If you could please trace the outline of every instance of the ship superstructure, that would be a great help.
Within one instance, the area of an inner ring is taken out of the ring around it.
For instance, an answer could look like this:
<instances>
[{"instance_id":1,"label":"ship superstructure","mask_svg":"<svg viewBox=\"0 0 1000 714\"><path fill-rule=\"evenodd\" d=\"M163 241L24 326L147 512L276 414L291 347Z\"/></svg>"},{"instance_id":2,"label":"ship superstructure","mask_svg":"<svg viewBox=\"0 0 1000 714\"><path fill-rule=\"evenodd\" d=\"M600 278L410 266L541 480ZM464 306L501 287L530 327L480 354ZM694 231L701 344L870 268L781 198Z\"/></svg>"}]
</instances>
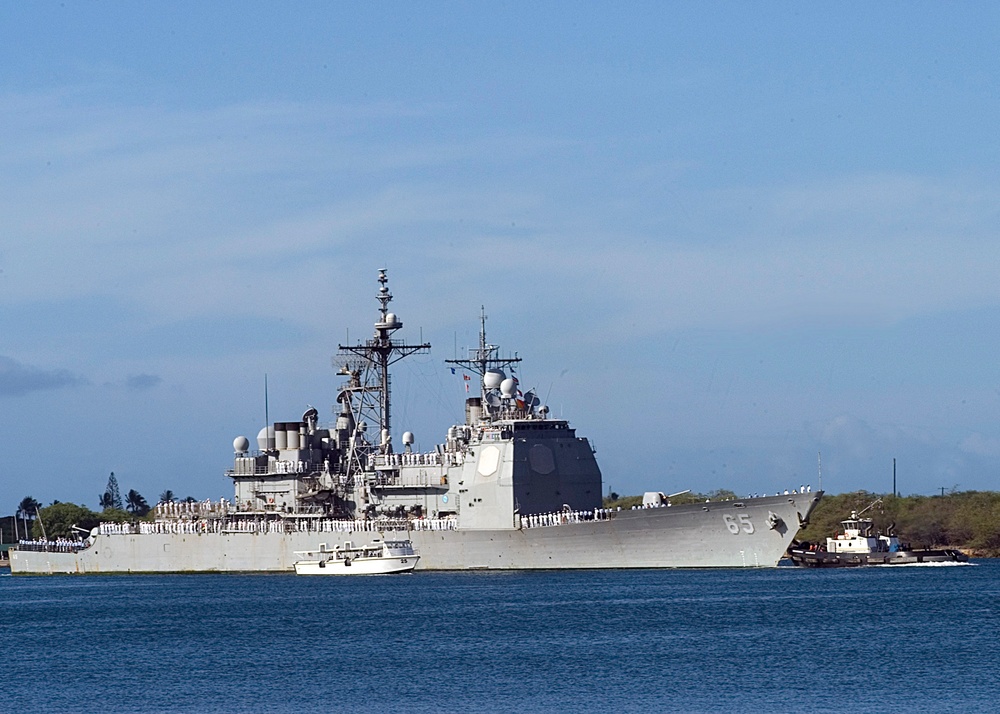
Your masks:
<instances>
[{"instance_id":1,"label":"ship superstructure","mask_svg":"<svg viewBox=\"0 0 1000 714\"><path fill-rule=\"evenodd\" d=\"M478 347L471 349L468 358L445 361L475 376L480 394L466 398L465 422L448 428L447 438L429 453L414 453L412 432L402 433L403 452L393 450L390 365L410 355L430 350L430 344L408 344L393 337L403 323L388 307L392 299L384 269L379 275L379 313L373 337L357 345L341 345L334 362L345 382L338 393L335 422L327 429L319 425L317 409L310 407L299 421L270 424L257 434L257 452L249 453L249 440L241 436L234 439L235 463L228 475L234 480L236 516L268 516L347 519L456 519L459 528L517 528L521 515L598 509L601 504L601 474L588 441L578 436L565 420L548 418L548 410L531 390L523 394L512 369L521 358L500 356L499 347L486 342L486 314L482 314Z\"/></svg>"},{"instance_id":2,"label":"ship superstructure","mask_svg":"<svg viewBox=\"0 0 1000 714\"><path fill-rule=\"evenodd\" d=\"M395 337L403 323L392 310L386 270L378 275L378 313L372 337L355 345L341 345L333 363L344 382L337 395L333 422L322 426L317 408L309 407L299 421L274 423L259 430L255 452L245 436L234 439L233 502L158 505L156 522L100 526L82 549L57 554L43 548L15 550L12 572L155 572L292 570L296 551L315 549L327 532L331 544L352 533L377 533L385 540L411 540L421 554L418 569L515 568L712 567L775 566L822 494L801 492L741 500L624 510L602 509L602 477L591 444L562 419L553 419L532 390L522 392L516 373L520 357L501 355L499 347L487 342L485 312L481 313L479 344L463 359L446 360L480 388L465 400L465 422L448 427L445 439L430 452L415 452L412 432L402 433L403 451L393 449L390 367L403 358L430 350L428 343L410 344Z\"/></svg>"}]
</instances>

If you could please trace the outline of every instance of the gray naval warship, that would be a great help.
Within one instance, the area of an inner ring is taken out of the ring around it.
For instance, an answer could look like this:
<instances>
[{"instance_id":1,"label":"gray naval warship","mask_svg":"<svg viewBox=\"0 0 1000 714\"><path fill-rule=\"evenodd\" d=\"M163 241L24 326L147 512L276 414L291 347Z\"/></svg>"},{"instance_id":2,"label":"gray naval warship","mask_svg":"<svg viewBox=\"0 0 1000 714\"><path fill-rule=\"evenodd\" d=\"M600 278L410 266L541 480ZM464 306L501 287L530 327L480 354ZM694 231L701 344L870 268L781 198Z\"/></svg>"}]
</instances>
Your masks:
<instances>
[{"instance_id":1,"label":"gray naval warship","mask_svg":"<svg viewBox=\"0 0 1000 714\"><path fill-rule=\"evenodd\" d=\"M336 400L334 421L323 427L316 408L307 409L300 420L267 424L257 436L256 451L243 435L234 439L233 501L158 504L154 520L122 524L105 523L92 530L82 545L52 547L34 544L12 550L12 573L293 572L297 551L328 550L348 541L409 539L420 555L419 570L775 567L823 494L802 489L773 496L672 505L661 493L648 493L642 508L610 509L602 507L602 476L591 445L562 419L554 418L531 390L522 392L516 375L520 357L502 357L498 347L487 342L484 315L478 344L465 358L445 361L480 392L466 397L464 422L449 427L444 441L425 454L413 451L413 433L402 433L402 451L393 449L390 366L408 356L429 351L430 344L409 344L394 337L403 324L389 308L392 299L385 270L379 272L379 313L370 340L340 347L334 365L345 379Z\"/></svg>"}]
</instances>

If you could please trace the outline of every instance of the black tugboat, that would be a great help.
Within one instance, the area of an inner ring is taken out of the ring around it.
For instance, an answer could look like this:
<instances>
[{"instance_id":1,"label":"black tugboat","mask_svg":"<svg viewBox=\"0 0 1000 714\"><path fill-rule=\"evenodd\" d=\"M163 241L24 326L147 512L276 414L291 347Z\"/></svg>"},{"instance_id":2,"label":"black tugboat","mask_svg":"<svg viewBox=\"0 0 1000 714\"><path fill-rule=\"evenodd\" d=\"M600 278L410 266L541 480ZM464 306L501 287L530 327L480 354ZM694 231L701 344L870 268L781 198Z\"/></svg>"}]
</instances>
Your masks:
<instances>
[{"instance_id":1,"label":"black tugboat","mask_svg":"<svg viewBox=\"0 0 1000 714\"><path fill-rule=\"evenodd\" d=\"M850 518L841 522L843 532L826 540L826 544L794 544L789 550L789 557L795 565L807 567L848 567L872 565L893 565L950 562L966 562L970 559L966 554L956 549L911 549L909 545L901 544L890 526L886 535L877 531L871 519L860 516L882 500L878 499L860 512L852 511Z\"/></svg>"}]
</instances>

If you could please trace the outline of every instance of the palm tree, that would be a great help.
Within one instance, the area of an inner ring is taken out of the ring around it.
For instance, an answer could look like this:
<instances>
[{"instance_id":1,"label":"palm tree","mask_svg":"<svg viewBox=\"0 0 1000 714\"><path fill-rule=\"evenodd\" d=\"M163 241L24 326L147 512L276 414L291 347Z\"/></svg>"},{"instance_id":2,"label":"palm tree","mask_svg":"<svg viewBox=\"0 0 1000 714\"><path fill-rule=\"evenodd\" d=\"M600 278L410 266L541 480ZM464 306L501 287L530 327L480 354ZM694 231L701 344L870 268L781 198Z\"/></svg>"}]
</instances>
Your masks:
<instances>
[{"instance_id":1,"label":"palm tree","mask_svg":"<svg viewBox=\"0 0 1000 714\"><path fill-rule=\"evenodd\" d=\"M30 538L28 521L34 521L41 504L34 498L29 496L22 499L18 507L15 515L15 519L19 518L22 522L24 538Z\"/></svg>"},{"instance_id":2,"label":"palm tree","mask_svg":"<svg viewBox=\"0 0 1000 714\"><path fill-rule=\"evenodd\" d=\"M142 517L149 513L150 508L144 497L133 489L128 492L126 499L126 509L134 515L140 517Z\"/></svg>"},{"instance_id":3,"label":"palm tree","mask_svg":"<svg viewBox=\"0 0 1000 714\"><path fill-rule=\"evenodd\" d=\"M159 495L159 503L173 503L176 499L175 495L173 491L168 489L163 492Z\"/></svg>"},{"instance_id":4,"label":"palm tree","mask_svg":"<svg viewBox=\"0 0 1000 714\"><path fill-rule=\"evenodd\" d=\"M37 512L41 505L37 500L29 496L21 500L16 513L16 517L25 520L34 520L36 516Z\"/></svg>"}]
</instances>

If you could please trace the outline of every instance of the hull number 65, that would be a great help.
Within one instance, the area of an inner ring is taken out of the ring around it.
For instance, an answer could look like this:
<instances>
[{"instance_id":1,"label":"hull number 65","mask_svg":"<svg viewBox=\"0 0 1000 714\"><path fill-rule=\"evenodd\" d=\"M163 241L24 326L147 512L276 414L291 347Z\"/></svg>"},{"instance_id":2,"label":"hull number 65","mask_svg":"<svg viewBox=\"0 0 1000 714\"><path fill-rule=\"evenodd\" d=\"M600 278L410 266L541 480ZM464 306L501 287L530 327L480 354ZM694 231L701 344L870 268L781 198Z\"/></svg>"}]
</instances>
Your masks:
<instances>
[{"instance_id":1,"label":"hull number 65","mask_svg":"<svg viewBox=\"0 0 1000 714\"><path fill-rule=\"evenodd\" d=\"M750 534L754 533L754 527L751 521L749 514L745 513L741 513L737 515L727 514L722 517L729 532L735 535L740 533L741 531Z\"/></svg>"}]
</instances>

